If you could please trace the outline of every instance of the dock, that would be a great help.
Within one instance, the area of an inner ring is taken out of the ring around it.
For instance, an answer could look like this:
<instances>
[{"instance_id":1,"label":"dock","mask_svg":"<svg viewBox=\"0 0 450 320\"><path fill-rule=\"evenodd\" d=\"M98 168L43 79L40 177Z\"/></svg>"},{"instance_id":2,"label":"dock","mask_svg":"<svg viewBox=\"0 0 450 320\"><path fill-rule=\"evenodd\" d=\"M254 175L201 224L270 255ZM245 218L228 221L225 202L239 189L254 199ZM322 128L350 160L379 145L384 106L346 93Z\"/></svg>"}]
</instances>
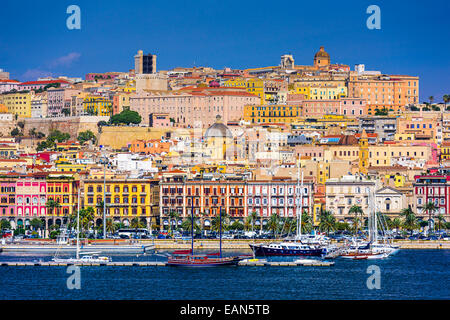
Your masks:
<instances>
[{"instance_id":1,"label":"dock","mask_svg":"<svg viewBox=\"0 0 450 320\"><path fill-rule=\"evenodd\" d=\"M78 263L74 264L70 263L58 263L50 261L46 262L1 262L0 265L1 267L34 266L40 266L44 267L53 266L69 266L73 265L82 266L116 266L139 267L146 267L167 266L166 262L147 261L145 262L119 262L97 263ZM256 267L256 266L261 267L261 266L266 267L278 267L313 266L330 266L334 265L334 262L324 261L307 263L285 262L286 261L280 262L241 262L237 265L241 266Z\"/></svg>"}]
</instances>

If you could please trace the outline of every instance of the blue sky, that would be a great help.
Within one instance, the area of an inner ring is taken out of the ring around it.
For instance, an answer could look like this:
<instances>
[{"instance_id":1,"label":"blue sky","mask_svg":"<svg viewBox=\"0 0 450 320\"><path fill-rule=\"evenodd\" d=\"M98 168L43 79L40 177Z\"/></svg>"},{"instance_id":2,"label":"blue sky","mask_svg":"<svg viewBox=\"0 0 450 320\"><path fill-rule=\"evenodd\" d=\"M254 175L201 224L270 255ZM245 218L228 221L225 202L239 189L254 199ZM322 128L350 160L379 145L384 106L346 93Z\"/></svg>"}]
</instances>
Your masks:
<instances>
[{"instance_id":1,"label":"blue sky","mask_svg":"<svg viewBox=\"0 0 450 320\"><path fill-rule=\"evenodd\" d=\"M357 0L353 1L273 1L197 0L193 1L127 0L97 0L87 1L79 0L31 1L2 0L0 14L0 67L10 72L13 79L30 80L46 74L55 75L82 76L89 72L126 71L134 67L133 56L139 49L158 54L158 69L169 69L179 66L207 65L216 68L240 68L278 65L281 54L293 53L296 64L312 64L313 55L322 44L330 54L332 62L348 64L353 69L355 63L364 63L369 70L379 70L385 73L416 75L420 77L420 101L427 100L431 94L440 102L443 94L450 94L450 66L449 62L450 42L450 29L447 21L450 10L450 1ZM366 26L366 8L373 3L381 8L381 30L369 30ZM68 30L66 26L67 6L75 4L81 8L81 30Z\"/></svg>"}]
</instances>

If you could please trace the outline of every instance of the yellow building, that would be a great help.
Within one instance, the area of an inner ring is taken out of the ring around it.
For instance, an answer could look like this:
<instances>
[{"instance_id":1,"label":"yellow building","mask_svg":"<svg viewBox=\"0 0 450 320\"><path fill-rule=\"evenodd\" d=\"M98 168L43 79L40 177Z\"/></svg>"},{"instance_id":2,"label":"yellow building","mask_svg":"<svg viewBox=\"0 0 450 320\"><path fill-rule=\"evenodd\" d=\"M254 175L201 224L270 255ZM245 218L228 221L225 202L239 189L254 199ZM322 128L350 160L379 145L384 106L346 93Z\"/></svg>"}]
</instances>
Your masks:
<instances>
[{"instance_id":1,"label":"yellow building","mask_svg":"<svg viewBox=\"0 0 450 320\"><path fill-rule=\"evenodd\" d=\"M233 78L235 79L231 79L224 82L224 86L226 87L245 88L247 92L258 96L261 100L261 104L265 104L266 103L266 99L264 87L264 81L263 79L255 78Z\"/></svg>"},{"instance_id":2,"label":"yellow building","mask_svg":"<svg viewBox=\"0 0 450 320\"><path fill-rule=\"evenodd\" d=\"M91 115L104 116L110 116L112 113L112 104L110 100L100 96L88 96L84 98L83 102L83 106L84 112Z\"/></svg>"},{"instance_id":3,"label":"yellow building","mask_svg":"<svg viewBox=\"0 0 450 320\"><path fill-rule=\"evenodd\" d=\"M49 215L67 217L72 214L75 213L75 209L77 201L77 195L78 191L79 179L78 175L62 173L63 172L53 172L47 176L46 183L47 181L47 201L51 199L60 205L48 209L50 210Z\"/></svg>"},{"instance_id":4,"label":"yellow building","mask_svg":"<svg viewBox=\"0 0 450 320\"><path fill-rule=\"evenodd\" d=\"M156 218L159 217L159 188L157 180L145 179L130 179L111 177L107 177L106 182L105 196L106 210L106 217L111 218L116 222L120 222L129 226L134 218L138 218L145 227L149 227L153 224L157 223ZM103 187L104 183L103 179L91 178L84 181L84 190L83 195L84 203L84 207L93 207L96 213L95 220L97 225L102 224L103 208L103 196L104 192Z\"/></svg>"},{"instance_id":5,"label":"yellow building","mask_svg":"<svg viewBox=\"0 0 450 320\"><path fill-rule=\"evenodd\" d=\"M295 123L299 121L301 112L301 106L279 105L266 105L256 106L250 105L244 107L244 120L253 123Z\"/></svg>"},{"instance_id":6,"label":"yellow building","mask_svg":"<svg viewBox=\"0 0 450 320\"><path fill-rule=\"evenodd\" d=\"M392 175L390 174L386 174L385 177L385 181L393 181L395 187L397 188L404 187L407 181L407 179L404 175L396 174Z\"/></svg>"},{"instance_id":7,"label":"yellow building","mask_svg":"<svg viewBox=\"0 0 450 320\"><path fill-rule=\"evenodd\" d=\"M305 86L297 87L294 86L294 90L289 93L304 94L307 100L335 100L347 97L347 88L344 86L334 86L330 87L324 86L313 86L303 87Z\"/></svg>"},{"instance_id":8,"label":"yellow building","mask_svg":"<svg viewBox=\"0 0 450 320\"><path fill-rule=\"evenodd\" d=\"M8 108L8 112L16 115L19 117L26 118L31 117L31 102L32 94L28 92L24 93L12 93L0 95L0 103L4 104Z\"/></svg>"},{"instance_id":9,"label":"yellow building","mask_svg":"<svg viewBox=\"0 0 450 320\"><path fill-rule=\"evenodd\" d=\"M450 159L450 142L443 142L440 146L441 156L441 160L446 160Z\"/></svg>"}]
</instances>

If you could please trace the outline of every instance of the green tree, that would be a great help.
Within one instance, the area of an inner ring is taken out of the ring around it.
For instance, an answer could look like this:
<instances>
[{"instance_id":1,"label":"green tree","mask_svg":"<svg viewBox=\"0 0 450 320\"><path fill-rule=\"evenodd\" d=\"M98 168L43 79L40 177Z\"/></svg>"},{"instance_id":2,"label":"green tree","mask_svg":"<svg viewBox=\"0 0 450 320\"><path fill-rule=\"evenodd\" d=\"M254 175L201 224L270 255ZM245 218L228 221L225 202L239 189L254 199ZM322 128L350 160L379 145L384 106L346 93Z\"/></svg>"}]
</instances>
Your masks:
<instances>
[{"instance_id":1,"label":"green tree","mask_svg":"<svg viewBox=\"0 0 450 320\"><path fill-rule=\"evenodd\" d=\"M5 219L2 219L0 223L0 226L1 230L10 229L11 229L11 225L9 221Z\"/></svg>"},{"instance_id":2,"label":"green tree","mask_svg":"<svg viewBox=\"0 0 450 320\"><path fill-rule=\"evenodd\" d=\"M106 221L106 231L110 233L114 233L118 228L118 225L114 223L114 222L111 218L107 218Z\"/></svg>"},{"instance_id":3,"label":"green tree","mask_svg":"<svg viewBox=\"0 0 450 320\"><path fill-rule=\"evenodd\" d=\"M243 224L237 220L235 220L230 226L231 229L234 230L244 230L244 224Z\"/></svg>"},{"instance_id":4,"label":"green tree","mask_svg":"<svg viewBox=\"0 0 450 320\"><path fill-rule=\"evenodd\" d=\"M437 208L433 202L429 202L425 204L424 209L427 213L428 215L428 219L429 223L432 221L431 220L431 215L433 215L437 210ZM431 225L429 224L429 228ZM430 229L429 231L431 231Z\"/></svg>"},{"instance_id":5,"label":"green tree","mask_svg":"<svg viewBox=\"0 0 450 320\"><path fill-rule=\"evenodd\" d=\"M89 206L89 207L81 209L80 212L79 216L80 232L84 237L86 236L88 231L94 226L95 210L93 207Z\"/></svg>"},{"instance_id":6,"label":"green tree","mask_svg":"<svg viewBox=\"0 0 450 320\"><path fill-rule=\"evenodd\" d=\"M409 230L411 234L413 230L417 228L417 219L414 213L410 207L406 208L401 211L401 216L404 217L403 225L405 229Z\"/></svg>"},{"instance_id":7,"label":"green tree","mask_svg":"<svg viewBox=\"0 0 450 320\"><path fill-rule=\"evenodd\" d=\"M309 214L305 211L304 210L302 214L301 227L302 233L307 233L311 232L312 228L312 220Z\"/></svg>"},{"instance_id":8,"label":"green tree","mask_svg":"<svg viewBox=\"0 0 450 320\"><path fill-rule=\"evenodd\" d=\"M56 201L52 200L54 199L50 199L46 202L46 206L49 211L49 215L53 215L55 209L61 207L60 203Z\"/></svg>"},{"instance_id":9,"label":"green tree","mask_svg":"<svg viewBox=\"0 0 450 320\"><path fill-rule=\"evenodd\" d=\"M84 131L80 132L77 138L77 140L81 143L79 144L83 144L88 141L92 141L94 144L96 141L96 137L95 135L92 131L88 130L86 131Z\"/></svg>"},{"instance_id":10,"label":"green tree","mask_svg":"<svg viewBox=\"0 0 450 320\"><path fill-rule=\"evenodd\" d=\"M353 205L349 210L349 214L354 214L353 227L356 235L360 228L361 222L363 220L361 220L364 213L361 207L357 205Z\"/></svg>"},{"instance_id":11,"label":"green tree","mask_svg":"<svg viewBox=\"0 0 450 320\"><path fill-rule=\"evenodd\" d=\"M139 218L136 217L131 220L131 225L130 223L131 228L135 229L135 230L143 228L145 228L145 226Z\"/></svg>"},{"instance_id":12,"label":"green tree","mask_svg":"<svg viewBox=\"0 0 450 320\"><path fill-rule=\"evenodd\" d=\"M189 231L187 232L192 233L192 227L191 218L190 216L185 219L184 219L182 223L182 227L184 231ZM194 216L194 232L200 231L199 223L198 222L199 218Z\"/></svg>"},{"instance_id":13,"label":"green tree","mask_svg":"<svg viewBox=\"0 0 450 320\"><path fill-rule=\"evenodd\" d=\"M401 220L397 217L398 218L394 218L391 223L391 227L398 230L401 228L402 224Z\"/></svg>"},{"instance_id":14,"label":"green tree","mask_svg":"<svg viewBox=\"0 0 450 320\"><path fill-rule=\"evenodd\" d=\"M322 231L326 231L327 234L331 233L330 232L330 230L335 230L336 224L336 220L335 218L330 211L322 211L319 216L319 230Z\"/></svg>"},{"instance_id":15,"label":"green tree","mask_svg":"<svg viewBox=\"0 0 450 320\"><path fill-rule=\"evenodd\" d=\"M279 215L277 214L272 214L269 219L267 226L267 227L269 231L272 231L273 237L275 237L275 233L278 229L279 225Z\"/></svg>"},{"instance_id":16,"label":"green tree","mask_svg":"<svg viewBox=\"0 0 450 320\"><path fill-rule=\"evenodd\" d=\"M441 214L439 214L436 218L438 222L438 230L441 230L441 225L445 225L445 221L446 223L444 216Z\"/></svg>"},{"instance_id":17,"label":"green tree","mask_svg":"<svg viewBox=\"0 0 450 320\"><path fill-rule=\"evenodd\" d=\"M30 224L33 229L34 230L38 230L42 228L44 224L43 221L37 218L33 218L30 222Z\"/></svg>"},{"instance_id":18,"label":"green tree","mask_svg":"<svg viewBox=\"0 0 450 320\"><path fill-rule=\"evenodd\" d=\"M446 94L444 96L443 94L444 109L447 110L447 103L450 102L450 95Z\"/></svg>"},{"instance_id":19,"label":"green tree","mask_svg":"<svg viewBox=\"0 0 450 320\"><path fill-rule=\"evenodd\" d=\"M21 132L17 127L13 129L10 133L11 136L14 137L21 135Z\"/></svg>"},{"instance_id":20,"label":"green tree","mask_svg":"<svg viewBox=\"0 0 450 320\"><path fill-rule=\"evenodd\" d=\"M169 214L169 223L170 233L172 233L173 232L172 227L174 224L173 222L175 222L175 229L176 231L178 228L178 220L179 216L178 212L174 211L170 211Z\"/></svg>"},{"instance_id":21,"label":"green tree","mask_svg":"<svg viewBox=\"0 0 450 320\"><path fill-rule=\"evenodd\" d=\"M114 115L110 117L110 123L114 125L119 125L123 124L124 125L137 124L141 123L142 119L139 113L134 111L128 110L123 110L121 113Z\"/></svg>"}]
</instances>

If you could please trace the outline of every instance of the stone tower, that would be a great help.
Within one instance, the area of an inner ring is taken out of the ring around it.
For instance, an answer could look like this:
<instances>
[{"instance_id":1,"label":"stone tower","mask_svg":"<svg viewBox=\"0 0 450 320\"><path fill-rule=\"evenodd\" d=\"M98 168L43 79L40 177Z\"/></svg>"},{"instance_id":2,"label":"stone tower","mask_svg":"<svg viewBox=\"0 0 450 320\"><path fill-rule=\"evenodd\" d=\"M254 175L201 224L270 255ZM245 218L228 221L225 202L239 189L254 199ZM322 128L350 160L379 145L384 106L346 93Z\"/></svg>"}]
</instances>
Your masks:
<instances>
[{"instance_id":1,"label":"stone tower","mask_svg":"<svg viewBox=\"0 0 450 320\"><path fill-rule=\"evenodd\" d=\"M368 136L365 130L364 129L359 140L359 172L367 176L369 164L369 155Z\"/></svg>"}]
</instances>

